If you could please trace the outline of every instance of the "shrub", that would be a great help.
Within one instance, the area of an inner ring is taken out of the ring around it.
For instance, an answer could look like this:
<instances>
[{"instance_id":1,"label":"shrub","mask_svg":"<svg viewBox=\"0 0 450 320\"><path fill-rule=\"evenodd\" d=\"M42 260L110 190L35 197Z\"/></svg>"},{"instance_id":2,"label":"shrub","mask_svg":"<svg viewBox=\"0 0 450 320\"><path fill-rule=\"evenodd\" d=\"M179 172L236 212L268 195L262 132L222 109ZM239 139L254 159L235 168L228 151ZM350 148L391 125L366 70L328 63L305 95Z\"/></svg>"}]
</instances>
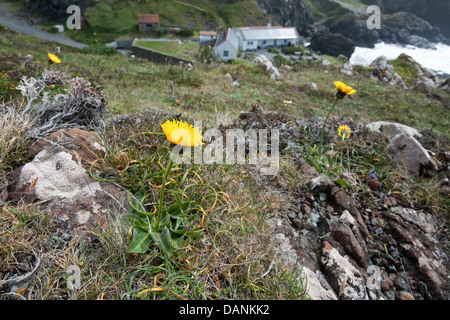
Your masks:
<instances>
[{"instance_id":1,"label":"shrub","mask_svg":"<svg viewBox=\"0 0 450 320\"><path fill-rule=\"evenodd\" d=\"M300 45L296 46L286 46L282 47L282 51L284 54L291 55L295 53L296 52L305 52L305 47L304 47Z\"/></svg>"},{"instance_id":2,"label":"shrub","mask_svg":"<svg viewBox=\"0 0 450 320\"><path fill-rule=\"evenodd\" d=\"M178 35L185 37L190 37L194 35L194 29L190 28L183 28L179 30L175 33Z\"/></svg>"}]
</instances>

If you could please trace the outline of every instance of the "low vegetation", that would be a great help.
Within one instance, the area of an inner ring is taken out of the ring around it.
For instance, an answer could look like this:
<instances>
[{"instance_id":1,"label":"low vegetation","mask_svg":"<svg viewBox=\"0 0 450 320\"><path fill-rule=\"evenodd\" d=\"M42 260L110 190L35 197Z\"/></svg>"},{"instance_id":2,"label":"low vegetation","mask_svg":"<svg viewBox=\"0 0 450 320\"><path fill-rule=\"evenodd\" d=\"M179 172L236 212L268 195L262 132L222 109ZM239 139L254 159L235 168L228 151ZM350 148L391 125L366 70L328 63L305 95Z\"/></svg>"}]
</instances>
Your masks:
<instances>
[{"instance_id":1,"label":"low vegetation","mask_svg":"<svg viewBox=\"0 0 450 320\"><path fill-rule=\"evenodd\" d=\"M344 75L338 71L339 63L331 58L331 66L325 67L316 62L291 65L291 70L283 69L283 80L273 82L264 69L245 59L226 64L214 62L210 64L196 63L193 70L187 70L181 66L159 66L143 60L96 50L78 50L62 47L59 56L62 62L50 67L72 77L83 77L101 88L108 101L109 116L107 126L99 133L107 150L106 155L95 163L97 173L91 175L97 180L112 180L128 190L131 208L127 216L94 229L96 241L92 243L77 242L57 243L51 235L56 231L52 219L36 205L5 203L0 214L0 276L13 269L13 265L27 254L39 251L45 252L40 263L46 267L26 289L18 288L18 295L30 299L307 299L305 275L301 272L282 265L276 260L266 220L279 213L285 203L282 195L295 195L304 191L301 174L296 169L296 161L301 157L320 172L325 173L351 193L365 197L364 178L374 173L385 181L387 188L402 195L403 200L421 202L437 214L442 214L448 207L448 201L428 179L412 183L411 177L397 169L385 152L387 140L357 129L357 123L378 120L395 121L419 128L433 139L427 147L432 150L447 149L450 140L448 110L442 102L431 98L422 92L386 86L371 79L367 68L356 68L355 76ZM358 90L356 95L347 97L335 107L324 137L325 153L318 152L319 136L317 126L298 126L297 137L281 156L279 173L272 182L255 174L245 165L181 165L169 166L167 152L169 143L162 134L161 123L176 117L192 124L194 120L203 120L203 129L233 125L241 112L258 105L265 110L300 119L314 119L325 116L334 100L334 84L338 79ZM0 147L1 181L0 192L5 185L8 174L26 160L25 152L30 142L25 137L26 126L10 111L24 103L15 88L21 79L13 72L20 72L20 76L35 76L47 68L47 53L57 50L54 44L41 42L3 29L0 38L1 53L0 76L0 88L3 102ZM73 264L80 266L82 288L74 292L67 287L67 267ZM200 12L207 1L183 1L188 12ZM351 138L344 141L338 136L338 127L347 123L352 130ZM150 225L158 227L154 239L140 237L140 229L145 230ZM151 215L159 205L167 215L156 222ZM18 61L28 54L32 56L30 67L23 67ZM239 87L232 86L225 76L228 72L239 83ZM176 12L172 12L167 21L177 22ZM114 121L115 117L124 117L120 125Z\"/></svg>"}]
</instances>

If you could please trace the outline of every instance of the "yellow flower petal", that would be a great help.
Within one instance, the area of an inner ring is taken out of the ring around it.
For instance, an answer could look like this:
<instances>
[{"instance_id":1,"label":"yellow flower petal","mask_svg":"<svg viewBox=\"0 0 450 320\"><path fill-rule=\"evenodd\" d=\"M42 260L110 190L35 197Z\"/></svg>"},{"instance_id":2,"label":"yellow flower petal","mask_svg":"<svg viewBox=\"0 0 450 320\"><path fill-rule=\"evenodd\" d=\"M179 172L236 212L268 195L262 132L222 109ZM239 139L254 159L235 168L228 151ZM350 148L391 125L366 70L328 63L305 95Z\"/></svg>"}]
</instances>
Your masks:
<instances>
[{"instance_id":1,"label":"yellow flower petal","mask_svg":"<svg viewBox=\"0 0 450 320\"><path fill-rule=\"evenodd\" d=\"M56 55L49 53L48 52L48 57L50 60L51 61L54 63L60 63L61 61Z\"/></svg>"},{"instance_id":2,"label":"yellow flower petal","mask_svg":"<svg viewBox=\"0 0 450 320\"><path fill-rule=\"evenodd\" d=\"M169 120L163 124L161 126L166 136L167 140L175 144L179 144L182 146L197 146L204 143L202 142L203 136L202 136L198 127L194 127L191 125L182 121L177 120L173 119L172 121Z\"/></svg>"},{"instance_id":3,"label":"yellow flower petal","mask_svg":"<svg viewBox=\"0 0 450 320\"><path fill-rule=\"evenodd\" d=\"M355 93L356 93L356 89L355 91L352 87L348 86L340 81L338 81L334 82L335 85L337 90L338 90L344 94L347 95L351 95Z\"/></svg>"},{"instance_id":4,"label":"yellow flower petal","mask_svg":"<svg viewBox=\"0 0 450 320\"><path fill-rule=\"evenodd\" d=\"M345 139L350 137L352 131L351 130L347 125L340 125L338 129L338 135Z\"/></svg>"}]
</instances>

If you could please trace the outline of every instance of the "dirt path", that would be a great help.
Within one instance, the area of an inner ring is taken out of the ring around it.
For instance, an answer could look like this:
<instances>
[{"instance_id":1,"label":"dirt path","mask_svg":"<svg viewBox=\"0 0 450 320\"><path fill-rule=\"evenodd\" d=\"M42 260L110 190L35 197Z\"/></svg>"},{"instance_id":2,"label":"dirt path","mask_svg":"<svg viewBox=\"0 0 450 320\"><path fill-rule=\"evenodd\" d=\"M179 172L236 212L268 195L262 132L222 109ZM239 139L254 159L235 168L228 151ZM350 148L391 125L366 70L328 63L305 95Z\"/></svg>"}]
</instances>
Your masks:
<instances>
[{"instance_id":1,"label":"dirt path","mask_svg":"<svg viewBox=\"0 0 450 320\"><path fill-rule=\"evenodd\" d=\"M63 35L56 34L52 34L44 31L40 29L36 26L29 25L27 21L23 19L18 17L11 11L11 7L9 3L0 2L0 24L5 26L18 32L42 39L42 40L54 42L65 45L81 49L82 48L87 47L87 45L82 43L77 42L68 38Z\"/></svg>"}]
</instances>

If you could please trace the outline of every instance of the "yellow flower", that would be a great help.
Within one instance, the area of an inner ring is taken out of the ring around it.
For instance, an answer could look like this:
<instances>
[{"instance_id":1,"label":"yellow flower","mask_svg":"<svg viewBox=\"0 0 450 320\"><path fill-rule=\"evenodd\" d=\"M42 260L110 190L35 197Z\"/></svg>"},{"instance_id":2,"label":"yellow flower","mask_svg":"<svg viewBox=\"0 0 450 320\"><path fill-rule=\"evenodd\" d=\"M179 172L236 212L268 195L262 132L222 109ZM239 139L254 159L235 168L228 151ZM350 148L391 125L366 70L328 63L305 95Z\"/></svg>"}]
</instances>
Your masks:
<instances>
[{"instance_id":1,"label":"yellow flower","mask_svg":"<svg viewBox=\"0 0 450 320\"><path fill-rule=\"evenodd\" d=\"M347 125L340 125L338 129L338 135L342 137L343 140L350 137L352 131L351 130Z\"/></svg>"},{"instance_id":2,"label":"yellow flower","mask_svg":"<svg viewBox=\"0 0 450 320\"><path fill-rule=\"evenodd\" d=\"M49 53L48 52L48 57L51 62L56 63L60 63L61 61L56 55Z\"/></svg>"},{"instance_id":3,"label":"yellow flower","mask_svg":"<svg viewBox=\"0 0 450 320\"><path fill-rule=\"evenodd\" d=\"M173 119L172 121L169 120L163 124L161 126L168 140L169 141L175 144L179 144L182 146L197 146L204 143L202 141L203 137L200 132L198 127L194 127L190 124L177 120Z\"/></svg>"},{"instance_id":4,"label":"yellow flower","mask_svg":"<svg viewBox=\"0 0 450 320\"><path fill-rule=\"evenodd\" d=\"M341 99L343 98L347 95L351 95L357 92L351 87L339 81L334 82L334 83L338 91L336 95L339 98L337 99Z\"/></svg>"},{"instance_id":5,"label":"yellow flower","mask_svg":"<svg viewBox=\"0 0 450 320\"><path fill-rule=\"evenodd\" d=\"M286 104L291 104L292 102L292 100L284 100L283 102Z\"/></svg>"}]
</instances>

